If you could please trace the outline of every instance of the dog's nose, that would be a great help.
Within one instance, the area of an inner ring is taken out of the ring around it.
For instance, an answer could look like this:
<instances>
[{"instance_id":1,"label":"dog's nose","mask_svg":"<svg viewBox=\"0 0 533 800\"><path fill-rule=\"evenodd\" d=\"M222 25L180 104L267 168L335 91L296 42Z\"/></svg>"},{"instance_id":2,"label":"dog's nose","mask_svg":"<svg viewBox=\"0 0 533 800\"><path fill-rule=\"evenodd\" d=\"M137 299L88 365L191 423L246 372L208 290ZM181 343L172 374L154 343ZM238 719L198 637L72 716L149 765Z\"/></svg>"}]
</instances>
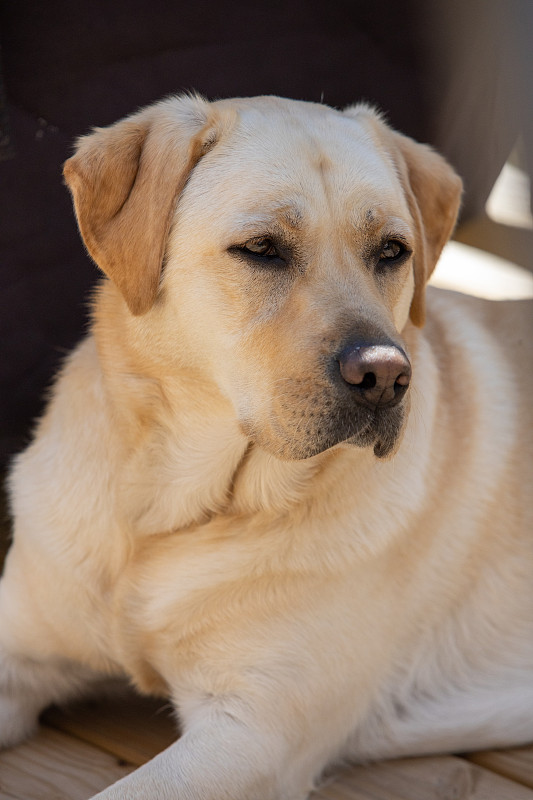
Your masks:
<instances>
[{"instance_id":1,"label":"dog's nose","mask_svg":"<svg viewBox=\"0 0 533 800\"><path fill-rule=\"evenodd\" d=\"M381 407L395 404L400 401L407 389L411 376L411 365L405 353L395 345L379 345L350 345L341 352L338 358L341 374L344 381L357 389L357 393L365 403L374 407Z\"/></svg>"}]
</instances>

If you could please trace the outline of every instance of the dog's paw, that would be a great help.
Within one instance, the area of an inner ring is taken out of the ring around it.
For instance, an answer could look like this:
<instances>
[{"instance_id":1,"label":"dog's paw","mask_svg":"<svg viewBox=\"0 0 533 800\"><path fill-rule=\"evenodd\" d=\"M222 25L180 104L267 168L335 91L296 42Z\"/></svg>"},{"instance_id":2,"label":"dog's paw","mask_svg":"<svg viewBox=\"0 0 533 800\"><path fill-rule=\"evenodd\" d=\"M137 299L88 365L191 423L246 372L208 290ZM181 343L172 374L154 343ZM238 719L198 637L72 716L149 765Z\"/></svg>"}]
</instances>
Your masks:
<instances>
[{"instance_id":1,"label":"dog's paw","mask_svg":"<svg viewBox=\"0 0 533 800\"><path fill-rule=\"evenodd\" d=\"M31 709L19 700L5 695L0 695L0 749L10 747L20 743L31 736L37 729L37 716L33 708Z\"/></svg>"}]
</instances>

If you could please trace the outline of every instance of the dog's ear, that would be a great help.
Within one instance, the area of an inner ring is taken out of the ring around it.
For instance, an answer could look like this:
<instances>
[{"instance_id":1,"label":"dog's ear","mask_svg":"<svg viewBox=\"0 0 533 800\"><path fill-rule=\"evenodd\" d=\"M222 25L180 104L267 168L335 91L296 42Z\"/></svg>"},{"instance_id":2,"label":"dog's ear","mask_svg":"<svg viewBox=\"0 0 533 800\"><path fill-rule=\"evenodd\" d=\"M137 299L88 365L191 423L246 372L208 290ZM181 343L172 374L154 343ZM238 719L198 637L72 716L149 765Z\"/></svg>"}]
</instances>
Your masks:
<instances>
[{"instance_id":1,"label":"dog's ear","mask_svg":"<svg viewBox=\"0 0 533 800\"><path fill-rule=\"evenodd\" d=\"M410 310L410 318L415 325L421 327L425 321L425 288L428 280L436 265L444 246L453 232L460 206L462 191L462 181L445 159L428 146L419 143L394 131L389 131L395 150L392 154L407 198L411 215L415 224L417 238L414 262L415 288Z\"/></svg>"},{"instance_id":2,"label":"dog's ear","mask_svg":"<svg viewBox=\"0 0 533 800\"><path fill-rule=\"evenodd\" d=\"M453 231L460 206L462 190L462 181L445 159L427 145L421 144L391 129L376 111L364 103L347 108L345 112L350 117L364 121L369 125L385 155L391 158L403 187L416 230L416 244L414 262L415 288L410 310L410 318L415 325L421 327L425 320L425 287L436 265L442 250Z\"/></svg>"},{"instance_id":3,"label":"dog's ear","mask_svg":"<svg viewBox=\"0 0 533 800\"><path fill-rule=\"evenodd\" d=\"M198 97L185 96L167 100L149 107L107 128L98 129L78 141L76 153L64 164L64 175L73 197L79 228L90 255L107 276L116 284L132 313L138 315L148 312L156 298L166 242L177 198L182 190L192 168L214 142L216 136L210 113L210 104Z\"/></svg>"}]
</instances>

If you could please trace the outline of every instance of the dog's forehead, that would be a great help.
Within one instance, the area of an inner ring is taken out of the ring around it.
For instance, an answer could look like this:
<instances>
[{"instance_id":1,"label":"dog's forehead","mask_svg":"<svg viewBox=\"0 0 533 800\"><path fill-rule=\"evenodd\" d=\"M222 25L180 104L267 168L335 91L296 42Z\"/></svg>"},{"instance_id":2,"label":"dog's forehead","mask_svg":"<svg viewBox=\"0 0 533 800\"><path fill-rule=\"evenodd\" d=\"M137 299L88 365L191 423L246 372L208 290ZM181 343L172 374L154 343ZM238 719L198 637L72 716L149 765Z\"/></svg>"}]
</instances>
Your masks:
<instances>
[{"instance_id":1,"label":"dog's forehead","mask_svg":"<svg viewBox=\"0 0 533 800\"><path fill-rule=\"evenodd\" d=\"M250 171L264 173L270 180L302 178L302 174L310 177L325 176L333 177L338 185L344 177L344 182L363 181L373 182L377 185L389 185L391 180L391 162L377 146L369 126L362 121L352 119L330 108L294 102L294 106L285 106L269 108L250 106L241 111L236 124L228 139L224 155L242 168L244 162Z\"/></svg>"},{"instance_id":2,"label":"dog's forehead","mask_svg":"<svg viewBox=\"0 0 533 800\"><path fill-rule=\"evenodd\" d=\"M297 228L309 217L324 216L329 211L348 213L355 218L368 219L368 213L378 216L394 211L408 216L407 204L392 159L375 136L371 126L363 119L355 119L328 107L295 101L281 101L277 98L260 98L259 102L243 101L237 107L236 122L220 142L215 145L199 166L199 181L193 180L192 195L203 193L211 186L211 198L224 218L230 211L234 215L281 213L288 225Z\"/></svg>"}]
</instances>

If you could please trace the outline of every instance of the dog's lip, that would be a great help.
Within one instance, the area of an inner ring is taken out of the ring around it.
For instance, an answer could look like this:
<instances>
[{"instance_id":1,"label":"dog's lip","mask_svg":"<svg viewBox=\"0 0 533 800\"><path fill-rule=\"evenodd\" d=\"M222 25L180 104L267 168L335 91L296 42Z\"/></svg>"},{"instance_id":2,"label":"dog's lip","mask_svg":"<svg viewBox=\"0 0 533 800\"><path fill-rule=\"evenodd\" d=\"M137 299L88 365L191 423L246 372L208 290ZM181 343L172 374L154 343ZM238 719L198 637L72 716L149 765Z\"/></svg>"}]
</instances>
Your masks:
<instances>
[{"instance_id":1,"label":"dog's lip","mask_svg":"<svg viewBox=\"0 0 533 800\"><path fill-rule=\"evenodd\" d=\"M401 430L404 419L404 397L399 402L384 408L366 409L366 417L362 419L359 413L359 424L355 430L343 439L339 440L338 444L346 444L360 448L373 447L375 456L379 458L385 457L392 452ZM391 428L390 421L395 415L396 419Z\"/></svg>"}]
</instances>

